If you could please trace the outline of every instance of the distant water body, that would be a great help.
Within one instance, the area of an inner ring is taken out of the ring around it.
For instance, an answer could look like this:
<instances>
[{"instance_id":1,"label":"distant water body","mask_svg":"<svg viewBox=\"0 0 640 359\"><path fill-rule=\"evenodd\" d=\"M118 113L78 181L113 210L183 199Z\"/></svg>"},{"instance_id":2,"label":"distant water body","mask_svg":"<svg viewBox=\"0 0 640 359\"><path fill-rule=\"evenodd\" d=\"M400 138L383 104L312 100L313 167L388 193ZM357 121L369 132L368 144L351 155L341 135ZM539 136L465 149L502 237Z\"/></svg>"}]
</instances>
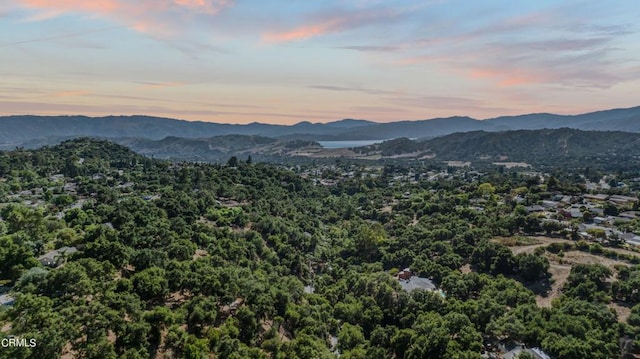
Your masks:
<instances>
[{"instance_id":1,"label":"distant water body","mask_svg":"<svg viewBox=\"0 0 640 359\"><path fill-rule=\"evenodd\" d=\"M380 143L386 140L345 140L343 141L316 141L324 148L330 149L343 148L347 148L365 146Z\"/></svg>"}]
</instances>

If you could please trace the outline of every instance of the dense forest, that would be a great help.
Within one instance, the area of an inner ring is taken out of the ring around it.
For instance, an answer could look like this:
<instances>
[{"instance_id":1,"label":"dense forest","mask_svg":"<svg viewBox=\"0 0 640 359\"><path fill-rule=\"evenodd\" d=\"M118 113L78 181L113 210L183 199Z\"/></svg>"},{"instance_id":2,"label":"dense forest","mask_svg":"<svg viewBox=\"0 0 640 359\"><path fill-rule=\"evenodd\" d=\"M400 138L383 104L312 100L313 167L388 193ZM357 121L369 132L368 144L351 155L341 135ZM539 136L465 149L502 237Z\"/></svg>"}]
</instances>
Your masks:
<instances>
[{"instance_id":1,"label":"dense forest","mask_svg":"<svg viewBox=\"0 0 640 359\"><path fill-rule=\"evenodd\" d=\"M0 284L15 301L0 308L0 323L4 335L37 340L37 346L0 348L0 358L336 358L478 358L491 355L504 343L515 342L541 349L553 358L631 358L640 348L640 255L615 240L600 243L577 240L577 222L566 229L525 209L558 193L575 196L585 193L585 174L558 172L548 176L512 171L462 172L454 176L419 176L437 167L367 166L338 161L331 167L283 167L233 157L225 164L170 162L146 158L107 141L80 139L36 150L20 149L0 154ZM406 289L402 277L405 267L420 278L429 279L436 289ZM567 269L568 275L562 282L554 281L551 268ZM614 187L609 192L629 196L634 184ZM640 218L624 223L631 230L640 230ZM43 262L50 253L59 253L52 264ZM618 173L621 184L634 176ZM580 255L589 260L571 262ZM586 177L601 177L593 171Z\"/></svg>"}]
</instances>

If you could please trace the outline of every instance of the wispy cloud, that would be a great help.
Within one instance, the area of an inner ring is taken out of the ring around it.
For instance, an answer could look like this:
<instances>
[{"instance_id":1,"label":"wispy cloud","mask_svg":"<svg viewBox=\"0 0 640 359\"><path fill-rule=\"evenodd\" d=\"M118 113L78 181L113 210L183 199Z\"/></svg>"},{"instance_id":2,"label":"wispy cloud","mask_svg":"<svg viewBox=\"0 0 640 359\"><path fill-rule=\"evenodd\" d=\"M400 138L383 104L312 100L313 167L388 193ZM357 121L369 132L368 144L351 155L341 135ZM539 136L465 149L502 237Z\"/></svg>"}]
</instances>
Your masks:
<instances>
[{"instance_id":1,"label":"wispy cloud","mask_svg":"<svg viewBox=\"0 0 640 359\"><path fill-rule=\"evenodd\" d=\"M364 52L389 52L394 51L399 49L399 46L387 45L352 45L350 46L340 46L335 48L339 49L350 50Z\"/></svg>"},{"instance_id":2,"label":"wispy cloud","mask_svg":"<svg viewBox=\"0 0 640 359\"><path fill-rule=\"evenodd\" d=\"M286 42L298 40L303 40L325 35L359 28L367 26L380 25L396 20L405 13L403 10L384 8L373 8L369 9L345 10L335 10L328 12L313 14L307 18L305 23L285 30L267 32L262 36L268 42Z\"/></svg>"},{"instance_id":3,"label":"wispy cloud","mask_svg":"<svg viewBox=\"0 0 640 359\"><path fill-rule=\"evenodd\" d=\"M0 43L0 47L6 47L26 44L42 42L47 42L67 39L80 37L85 36L91 34L109 31L120 28L118 27L106 27L97 29L79 32L66 33L54 36L49 36L34 38L6 43Z\"/></svg>"},{"instance_id":4,"label":"wispy cloud","mask_svg":"<svg viewBox=\"0 0 640 359\"><path fill-rule=\"evenodd\" d=\"M71 97L84 96L90 94L91 92L87 90L77 90L73 91L64 91L54 92L53 97L61 98L62 97Z\"/></svg>"},{"instance_id":5,"label":"wispy cloud","mask_svg":"<svg viewBox=\"0 0 640 359\"><path fill-rule=\"evenodd\" d=\"M397 114L409 112L405 109L400 107L395 107L373 106L355 106L350 109L354 112L362 114L363 113L380 113Z\"/></svg>"},{"instance_id":6,"label":"wispy cloud","mask_svg":"<svg viewBox=\"0 0 640 359\"><path fill-rule=\"evenodd\" d=\"M27 19L33 21L39 21L67 13L82 13L92 16L108 18L136 31L158 35L169 35L180 31L180 27L188 24L190 20L197 16L206 15L214 15L233 4L231 0L140 0L136 1L120 0L60 0L56 1L44 0L17 0L16 2L23 7L37 12Z\"/></svg>"},{"instance_id":7,"label":"wispy cloud","mask_svg":"<svg viewBox=\"0 0 640 359\"><path fill-rule=\"evenodd\" d=\"M472 78L486 78L493 79L499 86L511 86L529 84L553 84L567 86L573 86L607 88L623 80L616 73L627 65L618 60L614 63L610 58L611 53L617 51L611 44L613 38L588 38L584 39L555 39L544 41L528 41L495 43L485 46L483 56L477 58L471 63L459 62L460 68L471 68L470 73Z\"/></svg>"},{"instance_id":8,"label":"wispy cloud","mask_svg":"<svg viewBox=\"0 0 640 359\"><path fill-rule=\"evenodd\" d=\"M309 85L308 88L323 90L333 91L348 92L359 92L374 95L391 94L396 95L402 92L395 91L374 89L358 87L346 87L342 86L322 85Z\"/></svg>"},{"instance_id":9,"label":"wispy cloud","mask_svg":"<svg viewBox=\"0 0 640 359\"><path fill-rule=\"evenodd\" d=\"M511 113L513 109L505 107L493 106L485 101L466 97L448 96L418 95L410 95L406 96L386 97L381 100L405 108L419 108L425 111L436 110L443 110L457 112L462 109L467 113Z\"/></svg>"},{"instance_id":10,"label":"wispy cloud","mask_svg":"<svg viewBox=\"0 0 640 359\"><path fill-rule=\"evenodd\" d=\"M500 21L493 21L488 24L456 33L446 33L426 39L409 40L399 46L402 50L392 63L396 65L439 65L462 79L488 81L496 86L505 87L532 85L557 85L569 87L606 88L631 79L620 75L628 65L617 52L622 52L615 44L621 37L633 33L627 25L602 26L595 24L585 25L576 21L569 8L557 8L525 14ZM640 73L634 77L640 78Z\"/></svg>"},{"instance_id":11,"label":"wispy cloud","mask_svg":"<svg viewBox=\"0 0 640 359\"><path fill-rule=\"evenodd\" d=\"M140 81L135 81L135 83L139 84L141 88L146 89L156 89L167 88L178 87L186 85L186 83L177 81L173 82L162 82Z\"/></svg>"},{"instance_id":12,"label":"wispy cloud","mask_svg":"<svg viewBox=\"0 0 640 359\"><path fill-rule=\"evenodd\" d=\"M119 105L117 114L122 115L137 115L141 114L157 116L170 116L178 118L190 117L192 119L198 119L205 120L217 118L221 116L231 117L243 119L260 118L271 120L281 118L288 118L298 120L308 118L308 113L244 111L221 111L211 108L189 109L176 108L160 105L125 105ZM113 105L92 104L64 103L58 102L54 103L30 101L0 101L0 115L13 114L25 114L48 115L73 114L114 115Z\"/></svg>"}]
</instances>

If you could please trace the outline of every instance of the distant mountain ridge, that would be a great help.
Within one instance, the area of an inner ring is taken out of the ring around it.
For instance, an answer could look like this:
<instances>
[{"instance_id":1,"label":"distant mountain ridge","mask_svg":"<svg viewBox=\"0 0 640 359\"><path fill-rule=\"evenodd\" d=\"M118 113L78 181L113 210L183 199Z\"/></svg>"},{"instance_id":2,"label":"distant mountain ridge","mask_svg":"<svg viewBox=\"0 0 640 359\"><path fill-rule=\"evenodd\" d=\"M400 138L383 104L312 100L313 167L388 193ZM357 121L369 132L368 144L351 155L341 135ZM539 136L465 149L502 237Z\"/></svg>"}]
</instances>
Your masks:
<instances>
[{"instance_id":1,"label":"distant mountain ridge","mask_svg":"<svg viewBox=\"0 0 640 359\"><path fill-rule=\"evenodd\" d=\"M640 132L640 106L631 108L607 110L578 115L531 114L515 116L506 116L483 120L479 120L468 117L453 117L414 121L402 121L386 123L378 123L366 120L348 119L322 124L303 121L293 125L278 125L254 123L244 125L186 121L167 118L144 116L114 116L98 117L76 116L35 116L25 115L0 117L0 148L9 149L18 146L36 147L40 145L55 143L61 140L77 137L123 138L127 137L157 140L172 136L187 138L207 138L226 135L256 135L274 138L316 140L357 140L388 139L400 137L417 138L432 138L458 132L481 131L492 132L523 129L568 128L586 130Z\"/></svg>"}]
</instances>

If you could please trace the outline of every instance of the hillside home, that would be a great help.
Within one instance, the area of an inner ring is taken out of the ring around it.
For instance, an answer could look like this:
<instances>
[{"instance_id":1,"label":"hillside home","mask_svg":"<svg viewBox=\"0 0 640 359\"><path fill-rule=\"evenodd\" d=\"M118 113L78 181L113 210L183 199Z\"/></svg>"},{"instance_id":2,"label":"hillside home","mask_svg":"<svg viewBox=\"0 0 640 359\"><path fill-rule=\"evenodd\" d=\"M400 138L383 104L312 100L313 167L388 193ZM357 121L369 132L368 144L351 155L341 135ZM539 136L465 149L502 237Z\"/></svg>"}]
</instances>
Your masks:
<instances>
[{"instance_id":1,"label":"hillside home","mask_svg":"<svg viewBox=\"0 0 640 359\"><path fill-rule=\"evenodd\" d=\"M15 298L9 294L1 294L0 297L0 306L4 307L8 307L13 305L15 301Z\"/></svg>"},{"instance_id":2,"label":"hillside home","mask_svg":"<svg viewBox=\"0 0 640 359\"><path fill-rule=\"evenodd\" d=\"M533 205L531 206L526 206L525 208L527 212L527 213L542 212L545 210L545 207L538 205Z\"/></svg>"},{"instance_id":3,"label":"hillside home","mask_svg":"<svg viewBox=\"0 0 640 359\"><path fill-rule=\"evenodd\" d=\"M517 359L521 354L525 352L529 354L536 359L551 359L542 349L538 348L532 348L518 347L513 349L508 352L503 354L503 359Z\"/></svg>"},{"instance_id":4,"label":"hillside home","mask_svg":"<svg viewBox=\"0 0 640 359\"><path fill-rule=\"evenodd\" d=\"M566 218L580 219L584 217L580 209L575 207L570 207L563 210L562 213Z\"/></svg>"},{"instance_id":5,"label":"hillside home","mask_svg":"<svg viewBox=\"0 0 640 359\"><path fill-rule=\"evenodd\" d=\"M69 247L65 246L60 248L56 250L51 251L38 258L38 261L43 265L51 268L55 268L61 265L65 262L67 257L74 253L78 251L76 247Z\"/></svg>"},{"instance_id":6,"label":"hillside home","mask_svg":"<svg viewBox=\"0 0 640 359\"><path fill-rule=\"evenodd\" d=\"M398 278L402 280L409 280L413 275L412 270L411 272L410 268L405 268L405 269L399 272L398 274Z\"/></svg>"},{"instance_id":7,"label":"hillside home","mask_svg":"<svg viewBox=\"0 0 640 359\"><path fill-rule=\"evenodd\" d=\"M637 202L638 202L638 198L620 195L612 195L609 199L609 201L617 205L625 206L632 205Z\"/></svg>"},{"instance_id":8,"label":"hillside home","mask_svg":"<svg viewBox=\"0 0 640 359\"><path fill-rule=\"evenodd\" d=\"M638 235L634 233L622 233L624 234L620 235L620 239L624 240L627 243L632 244L630 245L640 246L640 235Z\"/></svg>"},{"instance_id":9,"label":"hillside home","mask_svg":"<svg viewBox=\"0 0 640 359\"><path fill-rule=\"evenodd\" d=\"M606 201L609 197L608 195L604 194L586 194L582 197L586 200L588 200L598 202L602 202Z\"/></svg>"},{"instance_id":10,"label":"hillside home","mask_svg":"<svg viewBox=\"0 0 640 359\"><path fill-rule=\"evenodd\" d=\"M627 211L619 214L619 217L623 218L634 219L640 218L636 213L636 212L631 211Z\"/></svg>"}]
</instances>

